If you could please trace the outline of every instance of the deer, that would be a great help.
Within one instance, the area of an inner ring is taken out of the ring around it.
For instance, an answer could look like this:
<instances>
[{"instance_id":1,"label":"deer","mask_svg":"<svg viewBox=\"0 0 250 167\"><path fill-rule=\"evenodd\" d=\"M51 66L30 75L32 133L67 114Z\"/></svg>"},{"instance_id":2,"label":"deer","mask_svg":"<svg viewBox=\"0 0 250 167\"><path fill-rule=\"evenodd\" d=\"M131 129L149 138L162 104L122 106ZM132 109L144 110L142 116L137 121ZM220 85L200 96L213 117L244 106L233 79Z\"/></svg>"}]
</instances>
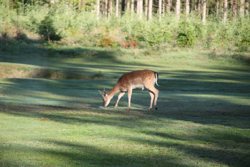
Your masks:
<instances>
[{"instance_id":1,"label":"deer","mask_svg":"<svg viewBox=\"0 0 250 167\"><path fill-rule=\"evenodd\" d=\"M157 72L149 70L137 70L139 71L134 71L123 74L118 80L116 84L114 86L110 91L99 91L102 97L103 103L103 107L107 107L114 96L115 94L119 93L119 94L114 107L117 108L120 100L125 94L127 91L128 95L128 107L127 111L130 111L131 105L131 100L133 89L140 88L144 91L144 88L148 91L151 98L150 103L150 107L149 105L148 111L152 111L151 110L154 104L155 110L157 110L157 106L156 108L159 92L159 90L155 88L155 85L159 86L157 82L159 77L159 75Z\"/></svg>"}]
</instances>

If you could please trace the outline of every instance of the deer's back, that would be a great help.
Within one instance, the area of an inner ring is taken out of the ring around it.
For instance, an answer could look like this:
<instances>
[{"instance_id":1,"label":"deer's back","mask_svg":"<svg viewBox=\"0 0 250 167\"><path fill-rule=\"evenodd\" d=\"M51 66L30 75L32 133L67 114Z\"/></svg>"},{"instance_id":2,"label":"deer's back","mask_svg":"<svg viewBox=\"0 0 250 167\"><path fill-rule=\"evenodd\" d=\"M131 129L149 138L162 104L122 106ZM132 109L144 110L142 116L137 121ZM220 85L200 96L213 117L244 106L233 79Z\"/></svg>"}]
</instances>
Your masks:
<instances>
[{"instance_id":1,"label":"deer's back","mask_svg":"<svg viewBox=\"0 0 250 167\"><path fill-rule=\"evenodd\" d=\"M156 72L149 70L141 70L137 71L133 71L128 73L126 73L120 77L117 84L118 84L123 88L127 88L131 86L134 88L140 87L144 87L146 83L147 84L154 84L155 78L155 74Z\"/></svg>"}]
</instances>

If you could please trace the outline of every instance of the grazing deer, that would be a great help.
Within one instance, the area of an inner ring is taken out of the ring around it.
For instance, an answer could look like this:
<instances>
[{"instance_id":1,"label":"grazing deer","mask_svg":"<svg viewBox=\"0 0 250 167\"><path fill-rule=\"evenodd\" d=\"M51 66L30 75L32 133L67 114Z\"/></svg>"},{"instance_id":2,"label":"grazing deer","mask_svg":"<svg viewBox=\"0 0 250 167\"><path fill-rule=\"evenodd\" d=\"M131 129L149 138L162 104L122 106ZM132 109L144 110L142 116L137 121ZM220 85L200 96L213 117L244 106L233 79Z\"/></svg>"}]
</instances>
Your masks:
<instances>
[{"instance_id":1,"label":"grazing deer","mask_svg":"<svg viewBox=\"0 0 250 167\"><path fill-rule=\"evenodd\" d=\"M108 92L104 91L100 91L101 96L102 94L103 102L103 106L106 107L108 106L111 100L115 94L119 92L118 98L115 104L115 107L117 107L120 100L124 95L127 91L128 93L128 111L130 111L131 103L131 98L133 89L138 88L147 89L149 92L151 98L149 110L151 110L153 105L156 106L159 92L159 90L155 88L155 83L158 87L159 86L157 82L158 78L158 73L150 70L141 70L137 71L133 71L125 74L121 76L115 86L109 91ZM154 108L157 110L157 107Z\"/></svg>"}]
</instances>

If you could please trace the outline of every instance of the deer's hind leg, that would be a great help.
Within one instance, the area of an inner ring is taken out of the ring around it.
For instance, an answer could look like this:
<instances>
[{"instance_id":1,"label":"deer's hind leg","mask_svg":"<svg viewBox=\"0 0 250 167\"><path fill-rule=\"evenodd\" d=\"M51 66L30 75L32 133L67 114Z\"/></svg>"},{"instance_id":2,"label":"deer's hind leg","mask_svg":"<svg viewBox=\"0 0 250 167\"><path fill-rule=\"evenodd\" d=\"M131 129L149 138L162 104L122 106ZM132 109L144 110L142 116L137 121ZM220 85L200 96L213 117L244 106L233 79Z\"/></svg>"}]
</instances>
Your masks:
<instances>
[{"instance_id":1,"label":"deer's hind leg","mask_svg":"<svg viewBox=\"0 0 250 167\"><path fill-rule=\"evenodd\" d=\"M152 100L154 105L154 106L157 111L157 106L156 108L159 93L159 90L154 87L154 85L152 85L147 87L146 87L150 93L151 99L150 107L152 108ZM152 98L153 97L153 101ZM152 95L153 93L153 96Z\"/></svg>"},{"instance_id":2,"label":"deer's hind leg","mask_svg":"<svg viewBox=\"0 0 250 167\"><path fill-rule=\"evenodd\" d=\"M148 110L150 111L152 108L155 95L151 92L149 90L149 94L151 98L150 101L150 106Z\"/></svg>"}]
</instances>

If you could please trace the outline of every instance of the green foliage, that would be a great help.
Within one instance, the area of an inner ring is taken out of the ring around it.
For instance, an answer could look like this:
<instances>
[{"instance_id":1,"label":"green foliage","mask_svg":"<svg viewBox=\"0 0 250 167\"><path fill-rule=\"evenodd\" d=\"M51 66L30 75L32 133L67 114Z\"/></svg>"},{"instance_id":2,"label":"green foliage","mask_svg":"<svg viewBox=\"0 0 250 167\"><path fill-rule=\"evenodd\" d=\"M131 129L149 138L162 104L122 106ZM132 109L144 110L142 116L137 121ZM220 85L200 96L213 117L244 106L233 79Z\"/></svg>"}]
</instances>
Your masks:
<instances>
[{"instance_id":1,"label":"green foliage","mask_svg":"<svg viewBox=\"0 0 250 167\"><path fill-rule=\"evenodd\" d=\"M47 40L50 41L57 41L61 39L61 37L60 33L56 32L56 30L53 24L53 20L52 20L50 15L48 15L43 19L45 20L42 20L38 28L38 33Z\"/></svg>"},{"instance_id":2,"label":"green foliage","mask_svg":"<svg viewBox=\"0 0 250 167\"><path fill-rule=\"evenodd\" d=\"M249 49L250 43L250 33L249 35L250 29L249 20L247 19L241 19L240 21L236 23L236 27L237 27L234 31L234 36L238 36L237 40L236 41L236 46L238 46L240 50L244 51L248 51L246 50Z\"/></svg>"},{"instance_id":3,"label":"green foliage","mask_svg":"<svg viewBox=\"0 0 250 167\"><path fill-rule=\"evenodd\" d=\"M237 49L245 51L249 49L249 32L250 26L249 21L249 17L235 20L229 20L227 24L222 23L218 19L208 18L206 25L201 24L200 18L193 14L188 19L184 17L178 22L176 20L174 15L167 15L162 17L161 20L155 18L148 22L146 18L139 19L135 14L127 13L120 18L116 18L112 16L108 19L102 17L98 20L93 12L74 10L76 9L64 3L58 3L51 7L38 5L27 5L16 11L12 10L8 10L1 6L0 15L0 33L15 34L13 30L24 30L40 34L40 36L48 40L59 40L64 43L69 45L74 44L79 44L87 46L95 46L110 47L119 46L127 48L136 46L137 47L159 46L178 47L220 48L231 49Z\"/></svg>"},{"instance_id":4,"label":"green foliage","mask_svg":"<svg viewBox=\"0 0 250 167\"><path fill-rule=\"evenodd\" d=\"M177 33L176 42L177 40L177 45L181 47L190 47L194 45L197 39L201 38L202 25L197 24L194 22L195 23L184 21L179 24L179 29Z\"/></svg>"}]
</instances>

